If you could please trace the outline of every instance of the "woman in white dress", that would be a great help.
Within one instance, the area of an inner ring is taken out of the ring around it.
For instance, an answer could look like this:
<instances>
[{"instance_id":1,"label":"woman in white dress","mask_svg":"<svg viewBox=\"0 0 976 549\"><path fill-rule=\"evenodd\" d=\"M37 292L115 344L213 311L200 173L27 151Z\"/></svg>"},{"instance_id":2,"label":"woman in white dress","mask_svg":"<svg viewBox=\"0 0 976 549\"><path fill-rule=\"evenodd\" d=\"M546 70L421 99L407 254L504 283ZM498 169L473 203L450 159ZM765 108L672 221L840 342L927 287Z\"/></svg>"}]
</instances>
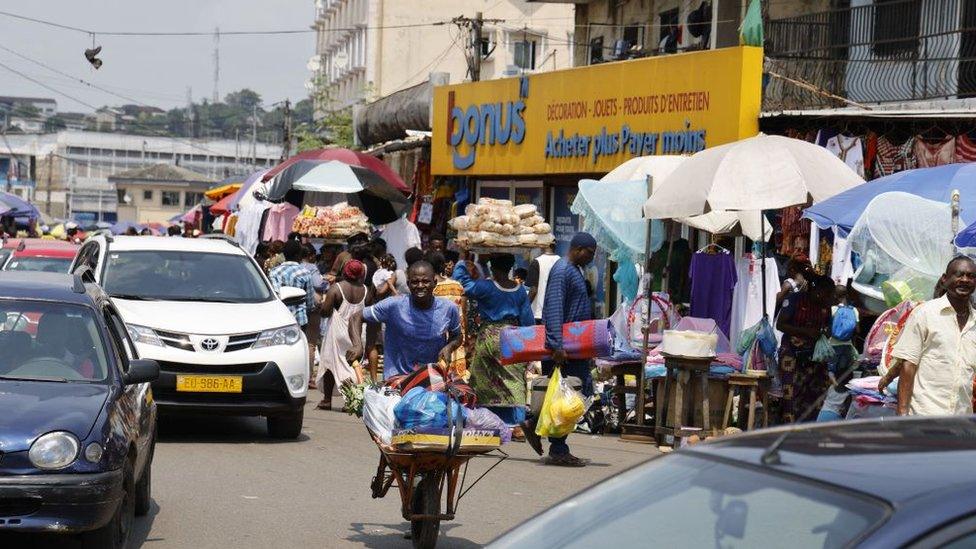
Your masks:
<instances>
[{"instance_id":1,"label":"woman in white dress","mask_svg":"<svg viewBox=\"0 0 976 549\"><path fill-rule=\"evenodd\" d=\"M361 368L351 366L345 355L353 347L349 335L349 322L354 315L362 312L367 301L370 297L368 288L364 284L366 269L363 263L357 260L348 260L342 268L341 280L331 286L324 299L322 307L322 316L330 318L327 331L323 339L320 351L320 361L316 384L322 391L323 399L316 408L324 410L331 410L333 392L336 386L347 380L352 380L356 383L361 383L364 378Z\"/></svg>"}]
</instances>

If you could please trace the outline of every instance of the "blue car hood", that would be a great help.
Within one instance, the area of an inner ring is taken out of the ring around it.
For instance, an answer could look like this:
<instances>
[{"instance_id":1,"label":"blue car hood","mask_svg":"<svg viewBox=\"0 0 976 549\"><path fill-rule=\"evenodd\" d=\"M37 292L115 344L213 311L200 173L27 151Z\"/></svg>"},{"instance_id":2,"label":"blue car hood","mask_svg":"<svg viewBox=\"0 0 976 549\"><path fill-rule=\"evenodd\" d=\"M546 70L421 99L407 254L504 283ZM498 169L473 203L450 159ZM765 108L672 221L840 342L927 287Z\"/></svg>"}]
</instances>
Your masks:
<instances>
[{"instance_id":1,"label":"blue car hood","mask_svg":"<svg viewBox=\"0 0 976 549\"><path fill-rule=\"evenodd\" d=\"M26 451L37 437L48 432L62 430L70 432L82 440L86 438L98 416L111 390L110 385L0 380L0 452Z\"/></svg>"}]
</instances>

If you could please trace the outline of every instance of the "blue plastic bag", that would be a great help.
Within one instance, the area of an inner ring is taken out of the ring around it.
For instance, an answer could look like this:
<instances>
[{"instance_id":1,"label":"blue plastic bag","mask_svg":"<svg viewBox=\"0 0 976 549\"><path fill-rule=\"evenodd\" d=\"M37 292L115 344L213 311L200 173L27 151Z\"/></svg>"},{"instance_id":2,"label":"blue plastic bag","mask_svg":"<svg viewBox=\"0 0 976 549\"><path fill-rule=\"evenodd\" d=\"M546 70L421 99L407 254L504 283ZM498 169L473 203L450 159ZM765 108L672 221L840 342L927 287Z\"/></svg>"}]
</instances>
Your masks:
<instances>
[{"instance_id":1,"label":"blue plastic bag","mask_svg":"<svg viewBox=\"0 0 976 549\"><path fill-rule=\"evenodd\" d=\"M437 429L449 427L447 414L449 402L451 407L451 418L464 417L464 409L458 402L450 398L446 393L433 391L420 387L415 387L406 393L395 407L394 412L398 427L402 429L433 428Z\"/></svg>"},{"instance_id":2,"label":"blue plastic bag","mask_svg":"<svg viewBox=\"0 0 976 549\"><path fill-rule=\"evenodd\" d=\"M855 309L849 305L842 305L837 308L833 315L831 322L831 336L838 341L849 341L852 339L858 323Z\"/></svg>"}]
</instances>

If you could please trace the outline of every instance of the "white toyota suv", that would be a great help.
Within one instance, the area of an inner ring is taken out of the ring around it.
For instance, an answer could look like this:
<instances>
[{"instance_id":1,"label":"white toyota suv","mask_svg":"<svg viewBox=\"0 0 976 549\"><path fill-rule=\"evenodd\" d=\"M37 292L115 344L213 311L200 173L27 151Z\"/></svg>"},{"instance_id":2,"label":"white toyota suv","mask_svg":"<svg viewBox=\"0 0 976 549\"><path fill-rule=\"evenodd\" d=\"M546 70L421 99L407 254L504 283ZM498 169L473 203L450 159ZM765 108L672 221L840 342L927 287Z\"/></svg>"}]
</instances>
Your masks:
<instances>
[{"instance_id":1,"label":"white toyota suv","mask_svg":"<svg viewBox=\"0 0 976 549\"><path fill-rule=\"evenodd\" d=\"M305 291L285 286L276 294L257 262L235 243L225 238L190 239L169 237L100 235L90 239L80 248L70 272L93 277L112 298L125 323L141 357L158 361L160 377L151 387L160 412L186 411L235 415L266 416L270 435L277 438L297 438L301 432L308 380L308 349L305 337L285 303L304 303Z\"/></svg>"}]
</instances>

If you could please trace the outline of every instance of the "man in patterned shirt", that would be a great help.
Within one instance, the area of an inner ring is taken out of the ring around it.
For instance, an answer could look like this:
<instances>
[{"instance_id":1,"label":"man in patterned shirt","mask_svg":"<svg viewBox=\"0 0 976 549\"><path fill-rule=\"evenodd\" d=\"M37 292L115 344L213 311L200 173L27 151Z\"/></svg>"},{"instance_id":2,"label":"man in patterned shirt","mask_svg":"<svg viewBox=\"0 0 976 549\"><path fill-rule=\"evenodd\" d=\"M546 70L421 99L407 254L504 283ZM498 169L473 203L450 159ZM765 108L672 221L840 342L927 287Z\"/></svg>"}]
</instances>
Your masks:
<instances>
[{"instance_id":1,"label":"man in patterned shirt","mask_svg":"<svg viewBox=\"0 0 976 549\"><path fill-rule=\"evenodd\" d=\"M289 305L288 307L294 316L299 326L304 327L308 322L308 310L315 306L315 292L309 273L300 263L303 252L301 241L293 239L286 243L282 252L285 259L283 263L273 268L269 274L273 287L278 292L283 285L298 288L307 292L304 305Z\"/></svg>"}]
</instances>

